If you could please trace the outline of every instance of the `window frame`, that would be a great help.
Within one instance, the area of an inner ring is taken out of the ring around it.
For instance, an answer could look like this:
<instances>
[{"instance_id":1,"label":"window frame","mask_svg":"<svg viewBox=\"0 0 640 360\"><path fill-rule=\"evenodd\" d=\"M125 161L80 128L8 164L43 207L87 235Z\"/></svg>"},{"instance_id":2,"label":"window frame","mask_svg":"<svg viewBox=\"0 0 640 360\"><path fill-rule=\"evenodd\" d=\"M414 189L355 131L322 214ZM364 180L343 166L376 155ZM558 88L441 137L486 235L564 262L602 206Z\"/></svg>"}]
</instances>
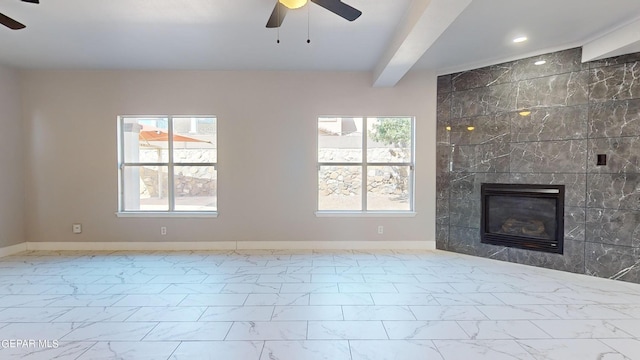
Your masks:
<instances>
[{"instance_id":1,"label":"window frame","mask_svg":"<svg viewBox=\"0 0 640 360\"><path fill-rule=\"evenodd\" d=\"M349 217L413 217L416 215L415 208L415 190L416 118L415 116L368 116L352 115L348 116L324 115L316 117L316 185L315 189L316 193L316 208L315 215L318 217L332 217L336 216ZM368 138L368 122L371 120L376 120L382 118L387 118L410 119L411 125L411 162L368 162L368 148L367 144ZM359 162L321 162L319 158L320 152L320 131L318 126L322 119L332 119L356 118L362 118L362 128L363 130L361 142L362 158ZM361 181L361 199L360 201L362 210L320 210L320 195L319 191L320 185L320 171L323 166L349 166L360 167L362 172ZM368 167L374 167L376 166L407 166L409 169L409 179L407 187L409 192L408 196L409 206L409 210L367 210L368 200L368 189L367 185L368 179Z\"/></svg>"},{"instance_id":2,"label":"window frame","mask_svg":"<svg viewBox=\"0 0 640 360\"><path fill-rule=\"evenodd\" d=\"M217 137L217 116L213 115L119 115L117 118L117 141L118 193L118 209L115 216L122 217L218 217L218 207L216 202L216 210L200 210L196 211L190 210L176 210L175 181L175 167L212 167L217 173L218 169L218 155L215 162L174 162L174 119L191 118L209 118L216 119L216 139ZM126 183L124 172L125 168L130 167L142 167L144 166L167 167L167 186L168 210L126 210L124 202ZM167 162L129 162L125 161L125 120L130 118L147 119L167 119L167 132L168 136L167 145L168 158ZM217 181L216 179L216 198L217 196ZM216 146L216 154L218 150Z\"/></svg>"}]
</instances>

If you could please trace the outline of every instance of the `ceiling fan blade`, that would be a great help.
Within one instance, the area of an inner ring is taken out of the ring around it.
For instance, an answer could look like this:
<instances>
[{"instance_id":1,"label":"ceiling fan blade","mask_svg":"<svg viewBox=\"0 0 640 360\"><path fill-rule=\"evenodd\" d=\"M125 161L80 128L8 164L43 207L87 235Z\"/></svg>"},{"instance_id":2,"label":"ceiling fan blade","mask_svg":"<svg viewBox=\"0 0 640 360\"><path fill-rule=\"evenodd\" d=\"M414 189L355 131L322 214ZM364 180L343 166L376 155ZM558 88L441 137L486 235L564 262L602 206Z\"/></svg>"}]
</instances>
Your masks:
<instances>
[{"instance_id":1,"label":"ceiling fan blade","mask_svg":"<svg viewBox=\"0 0 640 360\"><path fill-rule=\"evenodd\" d=\"M349 21L353 21L359 17L362 13L362 12L346 4L339 0L309 0L312 2L340 16L344 18Z\"/></svg>"},{"instance_id":2,"label":"ceiling fan blade","mask_svg":"<svg viewBox=\"0 0 640 360\"><path fill-rule=\"evenodd\" d=\"M280 27L288 10L288 8L282 4L278 1L277 1L273 11L267 23L266 27L269 28L276 28Z\"/></svg>"},{"instance_id":3,"label":"ceiling fan blade","mask_svg":"<svg viewBox=\"0 0 640 360\"><path fill-rule=\"evenodd\" d=\"M0 12L0 24L1 24L13 30L17 30L22 29L26 27L25 25L13 19L8 17Z\"/></svg>"},{"instance_id":4,"label":"ceiling fan blade","mask_svg":"<svg viewBox=\"0 0 640 360\"><path fill-rule=\"evenodd\" d=\"M39 4L39 0L21 0L24 2L32 3L37 4Z\"/></svg>"}]
</instances>

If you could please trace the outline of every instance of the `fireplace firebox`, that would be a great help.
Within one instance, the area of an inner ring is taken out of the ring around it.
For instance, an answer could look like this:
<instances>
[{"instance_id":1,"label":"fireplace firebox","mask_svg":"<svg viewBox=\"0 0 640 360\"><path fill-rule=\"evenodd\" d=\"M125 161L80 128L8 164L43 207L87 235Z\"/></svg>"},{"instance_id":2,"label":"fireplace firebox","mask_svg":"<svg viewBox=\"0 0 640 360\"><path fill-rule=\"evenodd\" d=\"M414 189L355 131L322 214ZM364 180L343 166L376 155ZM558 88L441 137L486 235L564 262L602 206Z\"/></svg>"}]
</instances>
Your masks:
<instances>
[{"instance_id":1,"label":"fireplace firebox","mask_svg":"<svg viewBox=\"0 0 640 360\"><path fill-rule=\"evenodd\" d=\"M564 185L509 184L483 183L481 187L481 242L484 243L524 249L563 254L564 229Z\"/></svg>"}]
</instances>

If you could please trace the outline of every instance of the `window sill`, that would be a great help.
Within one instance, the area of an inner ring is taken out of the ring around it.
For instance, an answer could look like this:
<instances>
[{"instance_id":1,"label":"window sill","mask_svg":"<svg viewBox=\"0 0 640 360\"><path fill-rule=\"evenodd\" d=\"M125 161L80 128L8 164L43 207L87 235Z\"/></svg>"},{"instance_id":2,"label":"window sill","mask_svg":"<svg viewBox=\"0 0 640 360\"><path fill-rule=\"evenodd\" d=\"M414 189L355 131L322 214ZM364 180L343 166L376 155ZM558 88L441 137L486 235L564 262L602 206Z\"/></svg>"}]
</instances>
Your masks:
<instances>
[{"instance_id":1,"label":"window sill","mask_svg":"<svg viewBox=\"0 0 640 360\"><path fill-rule=\"evenodd\" d=\"M149 218L218 218L218 212L154 212L148 211L142 212L138 212L128 211L126 212L117 212L114 214L118 217L122 217L124 218L128 217Z\"/></svg>"},{"instance_id":2,"label":"window sill","mask_svg":"<svg viewBox=\"0 0 640 360\"><path fill-rule=\"evenodd\" d=\"M316 217L415 217L417 213L413 211L349 211L316 211L315 213Z\"/></svg>"}]
</instances>

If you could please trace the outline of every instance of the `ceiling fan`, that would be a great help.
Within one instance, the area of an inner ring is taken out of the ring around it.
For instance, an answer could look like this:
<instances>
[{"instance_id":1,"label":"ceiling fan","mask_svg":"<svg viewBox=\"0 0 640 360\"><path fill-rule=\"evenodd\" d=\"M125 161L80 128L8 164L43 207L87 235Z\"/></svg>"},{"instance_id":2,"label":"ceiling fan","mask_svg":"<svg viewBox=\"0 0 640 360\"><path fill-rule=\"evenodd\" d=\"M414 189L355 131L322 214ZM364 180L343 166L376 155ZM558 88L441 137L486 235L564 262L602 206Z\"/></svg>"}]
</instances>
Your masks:
<instances>
[{"instance_id":1,"label":"ceiling fan","mask_svg":"<svg viewBox=\"0 0 640 360\"><path fill-rule=\"evenodd\" d=\"M13 30L17 30L22 29L26 27L25 25L1 13L0 14L0 24L1 24ZM21 1L29 3L39 4L39 0L21 0Z\"/></svg>"},{"instance_id":2,"label":"ceiling fan","mask_svg":"<svg viewBox=\"0 0 640 360\"><path fill-rule=\"evenodd\" d=\"M268 21L266 27L269 28L276 28L280 27L288 10L291 9L297 9L302 7L307 4L307 0L278 0ZM359 17L362 13L362 12L344 3L340 0L308 0L344 18L349 21L353 21Z\"/></svg>"}]
</instances>

